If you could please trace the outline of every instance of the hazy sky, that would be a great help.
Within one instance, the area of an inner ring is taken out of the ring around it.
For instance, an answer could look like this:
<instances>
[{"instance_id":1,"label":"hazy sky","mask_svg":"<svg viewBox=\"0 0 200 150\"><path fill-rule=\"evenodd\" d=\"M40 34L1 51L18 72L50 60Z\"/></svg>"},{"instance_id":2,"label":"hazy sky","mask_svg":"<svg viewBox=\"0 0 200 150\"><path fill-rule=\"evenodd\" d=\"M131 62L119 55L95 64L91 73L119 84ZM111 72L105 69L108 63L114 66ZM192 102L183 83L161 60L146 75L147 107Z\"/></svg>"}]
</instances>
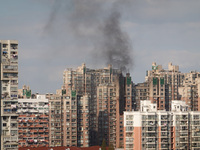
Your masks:
<instances>
[{"instance_id":1,"label":"hazy sky","mask_svg":"<svg viewBox=\"0 0 200 150\"><path fill-rule=\"evenodd\" d=\"M119 22L122 32L125 33L131 45L131 50L129 54L133 61L129 69L133 80L136 83L143 82L147 70L150 70L152 62L163 65L166 69L169 61L176 65L180 65L180 72L188 72L192 70L200 71L200 0L120 0L55 0L38 0L0 0L0 39L5 40L9 39L18 40L19 44L19 89L25 84L30 86L33 92L46 93L55 93L56 89L60 88L63 82L62 75L65 68L75 68L85 62L87 67L92 68L101 68L106 66L105 60L98 57L101 46L102 39L101 28L104 24L105 19L109 16L114 7L121 15Z\"/></svg>"}]
</instances>

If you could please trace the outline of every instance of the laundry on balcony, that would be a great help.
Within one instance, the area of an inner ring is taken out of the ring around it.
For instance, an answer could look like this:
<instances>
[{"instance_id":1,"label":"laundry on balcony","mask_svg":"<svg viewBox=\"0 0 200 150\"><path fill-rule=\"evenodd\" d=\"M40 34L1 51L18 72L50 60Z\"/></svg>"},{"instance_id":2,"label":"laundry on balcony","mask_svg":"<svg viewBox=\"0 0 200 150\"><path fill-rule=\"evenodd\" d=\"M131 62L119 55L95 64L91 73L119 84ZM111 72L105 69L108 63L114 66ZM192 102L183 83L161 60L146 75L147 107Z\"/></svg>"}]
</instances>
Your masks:
<instances>
[{"instance_id":1,"label":"laundry on balcony","mask_svg":"<svg viewBox=\"0 0 200 150\"><path fill-rule=\"evenodd\" d=\"M16 105L11 105L11 108L16 108Z\"/></svg>"},{"instance_id":2,"label":"laundry on balcony","mask_svg":"<svg viewBox=\"0 0 200 150\"><path fill-rule=\"evenodd\" d=\"M34 140L34 143L37 143L37 140Z\"/></svg>"},{"instance_id":3,"label":"laundry on balcony","mask_svg":"<svg viewBox=\"0 0 200 150\"><path fill-rule=\"evenodd\" d=\"M7 52L5 51L3 51L3 55L7 54Z\"/></svg>"},{"instance_id":4,"label":"laundry on balcony","mask_svg":"<svg viewBox=\"0 0 200 150\"><path fill-rule=\"evenodd\" d=\"M18 55L13 54L13 56L12 54L13 58L17 59L18 57Z\"/></svg>"}]
</instances>

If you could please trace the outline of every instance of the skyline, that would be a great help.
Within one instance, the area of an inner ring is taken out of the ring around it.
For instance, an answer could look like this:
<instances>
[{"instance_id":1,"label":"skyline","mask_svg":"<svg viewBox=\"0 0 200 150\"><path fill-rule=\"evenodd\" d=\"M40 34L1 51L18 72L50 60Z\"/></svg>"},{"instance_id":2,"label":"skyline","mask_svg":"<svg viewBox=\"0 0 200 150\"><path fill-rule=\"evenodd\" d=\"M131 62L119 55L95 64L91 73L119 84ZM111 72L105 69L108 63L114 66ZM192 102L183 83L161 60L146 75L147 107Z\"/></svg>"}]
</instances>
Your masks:
<instances>
[{"instance_id":1,"label":"skyline","mask_svg":"<svg viewBox=\"0 0 200 150\"><path fill-rule=\"evenodd\" d=\"M65 68L74 68L84 63L90 68L98 68L107 66L105 63L93 60L91 53L96 52L94 49L95 44L91 42L91 38L96 37L96 28L86 28L89 24L83 24L81 32L77 35L72 31L68 21L72 21L71 17L72 7L71 1L61 1L60 5L64 3L67 7L61 6L55 8L54 0L35 1L29 0L21 0L17 1L4 1L0 7L1 11L0 16L1 21L0 40L19 40L19 90L25 84L29 86L34 92L45 93L54 92L60 88L63 82L62 75ZM122 10L120 9L121 16L120 23L122 31L126 32L132 45L131 58L133 58L134 65L129 70L131 74L132 78L135 83L143 82L145 77L146 70L151 70L151 63L155 61L158 64L162 65L165 69L170 61L175 65L180 65L180 72L188 72L194 70L199 71L198 59L200 55L198 38L200 38L200 18L198 17L200 10L200 2L194 0L190 2L186 0L179 1L179 0L172 1L144 0L143 1L135 0L129 7L125 4L129 1L126 0ZM96 3L101 4L102 8L106 8L105 15L109 12L110 2L95 0L89 8L88 13L92 12ZM50 26L51 32L47 32L45 28L52 17L52 11L56 11L55 22ZM92 24L94 20L90 19L91 27L97 27L96 24ZM83 2L85 7L91 1L87 0ZM96 15L101 19L105 16ZM76 17L73 21L77 22ZM81 55L82 51L85 55ZM114 0L111 3L117 2ZM78 7L82 8L82 5Z\"/></svg>"}]
</instances>

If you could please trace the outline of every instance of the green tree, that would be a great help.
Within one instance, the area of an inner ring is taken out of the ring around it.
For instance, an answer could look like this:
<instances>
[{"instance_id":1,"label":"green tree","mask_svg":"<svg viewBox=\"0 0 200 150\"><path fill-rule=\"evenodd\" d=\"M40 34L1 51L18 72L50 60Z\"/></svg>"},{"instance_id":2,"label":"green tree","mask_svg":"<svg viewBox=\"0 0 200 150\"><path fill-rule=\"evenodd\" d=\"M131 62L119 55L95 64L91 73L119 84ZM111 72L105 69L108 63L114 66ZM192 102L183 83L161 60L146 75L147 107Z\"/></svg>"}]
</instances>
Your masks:
<instances>
[{"instance_id":1,"label":"green tree","mask_svg":"<svg viewBox=\"0 0 200 150\"><path fill-rule=\"evenodd\" d=\"M104 138L102 142L101 150L106 150L106 142Z\"/></svg>"},{"instance_id":2,"label":"green tree","mask_svg":"<svg viewBox=\"0 0 200 150\"><path fill-rule=\"evenodd\" d=\"M110 143L109 148L108 150L114 150L114 147L112 143Z\"/></svg>"}]
</instances>

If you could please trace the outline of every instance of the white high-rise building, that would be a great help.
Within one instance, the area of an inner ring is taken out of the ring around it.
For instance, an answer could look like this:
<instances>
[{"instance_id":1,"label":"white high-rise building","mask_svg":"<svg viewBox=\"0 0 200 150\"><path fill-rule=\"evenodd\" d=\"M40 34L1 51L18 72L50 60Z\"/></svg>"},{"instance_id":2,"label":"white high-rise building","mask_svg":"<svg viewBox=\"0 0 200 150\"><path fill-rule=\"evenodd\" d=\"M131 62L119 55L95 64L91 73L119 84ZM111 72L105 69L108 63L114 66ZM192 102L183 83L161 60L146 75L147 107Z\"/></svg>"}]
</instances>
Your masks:
<instances>
[{"instance_id":1,"label":"white high-rise building","mask_svg":"<svg viewBox=\"0 0 200 150\"><path fill-rule=\"evenodd\" d=\"M16 106L18 102L18 98L17 94L18 90L18 41L14 40L0 40L0 46L1 74L0 78L1 82L1 99L0 103L1 107L0 106L1 110L0 117L1 115L0 124L0 130L1 138L0 149L3 150L7 150L11 149L13 150L18 149L18 127L17 118L18 116L16 112L17 111L17 107Z\"/></svg>"},{"instance_id":2,"label":"white high-rise building","mask_svg":"<svg viewBox=\"0 0 200 150\"><path fill-rule=\"evenodd\" d=\"M19 148L24 147L22 148L33 147L48 147L49 139L49 115L48 117L49 111L49 102L45 95L36 95L36 99L18 99L18 108L17 113L19 114L18 119L18 146Z\"/></svg>"},{"instance_id":3,"label":"white high-rise building","mask_svg":"<svg viewBox=\"0 0 200 150\"><path fill-rule=\"evenodd\" d=\"M141 109L140 111L124 112L124 149L129 150L165 150L169 149L174 150L184 150L188 149L195 150L200 150L200 141L199 143L200 135L200 111L188 111L189 106L185 104L185 102L176 100L176 101L172 100L171 106L172 110L170 111L160 110L156 110L156 104L151 104L149 99L145 101L141 101Z\"/></svg>"}]
</instances>

